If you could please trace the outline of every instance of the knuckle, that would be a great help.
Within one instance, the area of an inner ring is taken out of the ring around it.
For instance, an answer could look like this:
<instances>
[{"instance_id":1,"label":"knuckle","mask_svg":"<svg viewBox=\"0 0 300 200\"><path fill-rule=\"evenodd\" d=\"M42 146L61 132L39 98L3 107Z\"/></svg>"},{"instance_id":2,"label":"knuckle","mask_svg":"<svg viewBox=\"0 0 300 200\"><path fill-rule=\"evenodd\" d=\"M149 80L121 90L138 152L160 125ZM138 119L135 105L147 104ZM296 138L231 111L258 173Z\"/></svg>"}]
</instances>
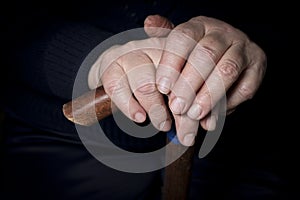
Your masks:
<instances>
[{"instance_id":1,"label":"knuckle","mask_svg":"<svg viewBox=\"0 0 300 200\"><path fill-rule=\"evenodd\" d=\"M262 49L261 51L260 57L261 55L260 59L261 57L260 62L261 63L260 67L261 65L260 69L263 75L262 75L263 77L266 71L267 65L267 58L266 54Z\"/></svg>"},{"instance_id":2,"label":"knuckle","mask_svg":"<svg viewBox=\"0 0 300 200\"><path fill-rule=\"evenodd\" d=\"M180 32L182 34L189 37L193 38L193 37L195 34L193 30L187 27L181 26L176 29L176 30Z\"/></svg>"},{"instance_id":3,"label":"knuckle","mask_svg":"<svg viewBox=\"0 0 300 200\"><path fill-rule=\"evenodd\" d=\"M254 56L255 54L256 59L258 59L262 61L266 61L267 60L267 56L263 49L254 42L253 41L249 41L247 44L246 42L248 51L251 51Z\"/></svg>"},{"instance_id":4,"label":"knuckle","mask_svg":"<svg viewBox=\"0 0 300 200\"><path fill-rule=\"evenodd\" d=\"M190 21L194 23L203 23L203 19L204 20L209 17L201 16L195 16L197 17L193 17L188 21Z\"/></svg>"},{"instance_id":5,"label":"knuckle","mask_svg":"<svg viewBox=\"0 0 300 200\"><path fill-rule=\"evenodd\" d=\"M248 48L248 52L251 52L249 57L250 57L248 63L248 68L251 68L257 71L261 77L263 77L266 71L267 67L267 61L268 59L266 54L263 49L259 47L256 43L252 42L249 44L250 48Z\"/></svg>"},{"instance_id":6,"label":"knuckle","mask_svg":"<svg viewBox=\"0 0 300 200\"><path fill-rule=\"evenodd\" d=\"M201 106L202 110L206 111L211 109L213 102L211 94L212 93L208 90L205 91L200 94L202 95L197 96L195 100L195 104L196 103Z\"/></svg>"},{"instance_id":7,"label":"knuckle","mask_svg":"<svg viewBox=\"0 0 300 200\"><path fill-rule=\"evenodd\" d=\"M192 25L188 23L183 23L185 24L181 24L176 27L175 27L174 31L171 32L171 34L172 36L177 38L180 39L193 38L197 38L198 36L198 35L197 31L195 31Z\"/></svg>"},{"instance_id":8,"label":"knuckle","mask_svg":"<svg viewBox=\"0 0 300 200\"><path fill-rule=\"evenodd\" d=\"M130 52L129 52L122 56L117 60L117 63L123 68L128 69L132 69L136 67L142 67L145 65L153 64L151 62L151 61L150 57L142 51L140 50L134 50Z\"/></svg>"},{"instance_id":9,"label":"knuckle","mask_svg":"<svg viewBox=\"0 0 300 200\"><path fill-rule=\"evenodd\" d=\"M245 100L252 99L254 95L254 91L255 91L254 87L253 87L248 84L242 84L238 89L237 91L240 97Z\"/></svg>"},{"instance_id":10,"label":"knuckle","mask_svg":"<svg viewBox=\"0 0 300 200\"><path fill-rule=\"evenodd\" d=\"M147 83L140 84L137 88L135 93L138 95L144 95L142 96L154 94L157 90L156 88L156 84L153 82L145 82Z\"/></svg>"},{"instance_id":11,"label":"knuckle","mask_svg":"<svg viewBox=\"0 0 300 200\"><path fill-rule=\"evenodd\" d=\"M234 80L237 79L240 72L241 67L240 66L236 61L231 59L227 59L220 65L219 70L220 75L223 76L227 77Z\"/></svg>"},{"instance_id":12,"label":"knuckle","mask_svg":"<svg viewBox=\"0 0 300 200\"><path fill-rule=\"evenodd\" d=\"M257 44L253 43L254 47L253 49L257 52L257 56L262 63L266 63L267 61L267 56L266 54Z\"/></svg>"},{"instance_id":13,"label":"knuckle","mask_svg":"<svg viewBox=\"0 0 300 200\"><path fill-rule=\"evenodd\" d=\"M114 96L112 95L117 94L121 93L121 92L126 86L123 85L119 82L121 81L119 81L113 80L115 81L111 81L105 84L104 83L105 92L110 96Z\"/></svg>"},{"instance_id":14,"label":"knuckle","mask_svg":"<svg viewBox=\"0 0 300 200\"><path fill-rule=\"evenodd\" d=\"M261 59L266 62L267 60L267 56L265 52L260 48L258 49L260 49Z\"/></svg>"},{"instance_id":15,"label":"knuckle","mask_svg":"<svg viewBox=\"0 0 300 200\"><path fill-rule=\"evenodd\" d=\"M218 52L216 50L205 45L201 45L201 47L199 44L199 48L195 48L196 52L197 55L203 57L205 57L208 61L213 63L214 64L218 57Z\"/></svg>"}]
</instances>

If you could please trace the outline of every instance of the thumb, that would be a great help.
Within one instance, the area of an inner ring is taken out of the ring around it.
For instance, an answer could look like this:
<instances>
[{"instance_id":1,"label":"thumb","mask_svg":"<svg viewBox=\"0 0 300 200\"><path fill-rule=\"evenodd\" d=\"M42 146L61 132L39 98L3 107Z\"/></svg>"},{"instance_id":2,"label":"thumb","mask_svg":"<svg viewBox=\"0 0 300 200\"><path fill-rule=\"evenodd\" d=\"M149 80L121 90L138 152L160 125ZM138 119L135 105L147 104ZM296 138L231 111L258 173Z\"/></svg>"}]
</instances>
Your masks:
<instances>
[{"instance_id":1,"label":"thumb","mask_svg":"<svg viewBox=\"0 0 300 200\"><path fill-rule=\"evenodd\" d=\"M174 24L166 18L159 15L150 15L145 19L144 24L144 29L148 36L153 37L163 37L168 35L171 30L172 29L174 28Z\"/></svg>"}]
</instances>

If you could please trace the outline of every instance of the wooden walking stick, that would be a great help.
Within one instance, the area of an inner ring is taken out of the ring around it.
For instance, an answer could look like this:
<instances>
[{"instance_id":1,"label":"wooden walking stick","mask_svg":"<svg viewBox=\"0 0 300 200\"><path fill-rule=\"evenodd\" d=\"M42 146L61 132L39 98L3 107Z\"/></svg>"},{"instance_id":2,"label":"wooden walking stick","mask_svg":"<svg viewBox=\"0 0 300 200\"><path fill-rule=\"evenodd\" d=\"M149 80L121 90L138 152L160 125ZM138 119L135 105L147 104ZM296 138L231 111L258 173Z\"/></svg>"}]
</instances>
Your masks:
<instances>
[{"instance_id":1,"label":"wooden walking stick","mask_svg":"<svg viewBox=\"0 0 300 200\"><path fill-rule=\"evenodd\" d=\"M94 90L90 91L67 103L63 105L63 112L66 118L74 123L82 125L87 126L91 125L104 118L112 114L115 108L111 102L111 100L102 87L99 87ZM191 169L194 152L194 146L189 147L181 157L169 165L165 169L165 173L163 191L163 200L186 200L188 197L189 185L191 174ZM173 138L176 134L173 129L168 133L167 142L170 142L170 145L167 145L166 152L166 159L171 159L186 148ZM95 116L95 111L96 113L96 119Z\"/></svg>"}]
</instances>

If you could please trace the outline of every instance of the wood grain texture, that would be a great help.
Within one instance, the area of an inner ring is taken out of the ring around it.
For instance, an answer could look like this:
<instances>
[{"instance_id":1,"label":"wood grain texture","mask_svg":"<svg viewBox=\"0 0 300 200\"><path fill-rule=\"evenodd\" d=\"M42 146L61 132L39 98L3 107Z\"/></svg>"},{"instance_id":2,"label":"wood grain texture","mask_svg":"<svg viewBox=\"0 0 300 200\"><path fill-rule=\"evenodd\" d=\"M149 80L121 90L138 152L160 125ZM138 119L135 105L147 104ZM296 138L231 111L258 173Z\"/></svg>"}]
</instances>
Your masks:
<instances>
[{"instance_id":1,"label":"wood grain texture","mask_svg":"<svg viewBox=\"0 0 300 200\"><path fill-rule=\"evenodd\" d=\"M191 176L191 171L193 160L195 145L188 148L184 154L175 161L166 167L165 170L163 192L163 200L187 200L189 193L189 188ZM175 144L171 142L166 149L166 159L171 159L175 156L180 152L187 148L180 144Z\"/></svg>"},{"instance_id":2,"label":"wood grain texture","mask_svg":"<svg viewBox=\"0 0 300 200\"><path fill-rule=\"evenodd\" d=\"M77 124L79 124L85 126L89 126L106 117L112 114L113 110L115 110L110 98L109 97L105 92L102 86L97 88L98 89L92 90L75 99L63 105L63 112L66 118L71 121Z\"/></svg>"}]
</instances>

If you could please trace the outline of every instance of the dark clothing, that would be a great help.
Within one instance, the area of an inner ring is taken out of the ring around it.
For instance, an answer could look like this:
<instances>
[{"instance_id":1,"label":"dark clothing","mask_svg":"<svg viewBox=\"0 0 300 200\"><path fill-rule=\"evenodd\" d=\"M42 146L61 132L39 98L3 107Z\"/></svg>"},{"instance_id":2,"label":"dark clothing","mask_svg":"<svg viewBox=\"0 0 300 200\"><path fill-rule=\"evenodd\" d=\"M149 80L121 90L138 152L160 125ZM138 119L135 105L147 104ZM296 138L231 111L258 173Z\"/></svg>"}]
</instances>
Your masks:
<instances>
[{"instance_id":1,"label":"dark clothing","mask_svg":"<svg viewBox=\"0 0 300 200\"><path fill-rule=\"evenodd\" d=\"M198 6L199 2L177 1L129 1L107 2L103 5L102 1L77 3L72 1L57 4L53 1L23 2L16 7L12 5L8 6L9 14L2 17L4 24L1 41L5 48L2 61L8 72L2 79L3 92L7 98L0 100L5 112L4 137L4 155L1 163L4 186L4 199L81 199L159 199L162 182L160 170L153 172L138 174L119 172L104 165L91 156L82 144L74 125L62 115L62 105L71 99L74 81L80 65L91 50L110 36L129 29L143 27L143 22L148 14L159 14L168 18L177 25L195 16L204 15L221 19L244 31L270 55L275 57L272 51L272 44L279 36L273 29L269 16L263 17L264 9L252 4L248 9L255 8L255 15L248 19L249 11L245 11L241 3L219 2L204 1ZM202 160L195 158L191 191L191 199L279 199L284 191L285 183L279 167L274 164L278 162L276 144L276 135L272 135L274 142L268 141L268 148L264 147L270 134L263 131L260 142L256 140L258 127L264 125L262 116L248 124L248 120L262 112L251 107L261 108L266 101L262 101L263 94L266 90L264 84L255 102L246 104L229 119L221 139L211 154ZM117 127L111 116L99 122L110 139L119 146L128 150L138 152L146 152L162 146L165 138L163 132L147 139L137 139L126 134ZM242 158L236 151L243 152ZM87 88L87 81L81 86ZM244 111L248 117L243 116ZM254 144L257 149L252 149Z\"/></svg>"}]
</instances>

